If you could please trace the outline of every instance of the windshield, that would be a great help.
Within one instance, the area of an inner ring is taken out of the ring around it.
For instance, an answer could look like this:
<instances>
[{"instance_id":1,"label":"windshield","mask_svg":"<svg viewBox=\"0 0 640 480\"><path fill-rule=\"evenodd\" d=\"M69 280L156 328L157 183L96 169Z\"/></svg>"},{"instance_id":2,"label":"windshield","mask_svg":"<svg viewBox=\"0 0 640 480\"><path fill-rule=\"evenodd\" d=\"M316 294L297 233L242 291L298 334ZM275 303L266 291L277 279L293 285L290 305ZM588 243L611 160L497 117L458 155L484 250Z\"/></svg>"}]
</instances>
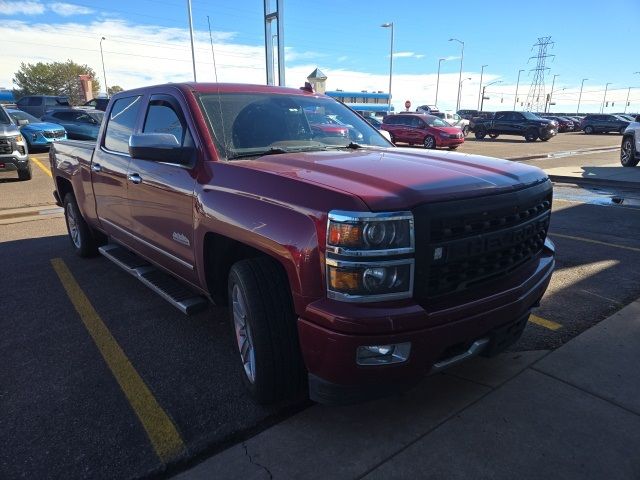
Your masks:
<instances>
[{"instance_id":1,"label":"windshield","mask_svg":"<svg viewBox=\"0 0 640 480\"><path fill-rule=\"evenodd\" d=\"M524 112L523 110L522 115L528 120L542 120L542 118L530 112Z\"/></svg>"},{"instance_id":2,"label":"windshield","mask_svg":"<svg viewBox=\"0 0 640 480\"><path fill-rule=\"evenodd\" d=\"M9 114L16 122L16 124L18 120L27 120L30 124L35 123L41 123L41 120L25 112L14 110L15 111L10 111Z\"/></svg>"},{"instance_id":3,"label":"windshield","mask_svg":"<svg viewBox=\"0 0 640 480\"><path fill-rule=\"evenodd\" d=\"M426 122L429 126L438 127L450 127L451 125L443 120L437 117L431 117L427 119L426 118Z\"/></svg>"},{"instance_id":4,"label":"windshield","mask_svg":"<svg viewBox=\"0 0 640 480\"><path fill-rule=\"evenodd\" d=\"M3 107L0 107L0 124L10 124L12 123L11 120L6 112Z\"/></svg>"},{"instance_id":5,"label":"windshield","mask_svg":"<svg viewBox=\"0 0 640 480\"><path fill-rule=\"evenodd\" d=\"M88 112L88 115L95 119L99 124L101 124L103 120L104 116L104 113L102 112Z\"/></svg>"},{"instance_id":6,"label":"windshield","mask_svg":"<svg viewBox=\"0 0 640 480\"><path fill-rule=\"evenodd\" d=\"M340 103L330 98L301 95L258 93L223 93L199 95L205 118L214 134L218 150L228 159L256 156L271 153L282 153L298 151L313 151L360 146L393 147L374 127Z\"/></svg>"}]
</instances>

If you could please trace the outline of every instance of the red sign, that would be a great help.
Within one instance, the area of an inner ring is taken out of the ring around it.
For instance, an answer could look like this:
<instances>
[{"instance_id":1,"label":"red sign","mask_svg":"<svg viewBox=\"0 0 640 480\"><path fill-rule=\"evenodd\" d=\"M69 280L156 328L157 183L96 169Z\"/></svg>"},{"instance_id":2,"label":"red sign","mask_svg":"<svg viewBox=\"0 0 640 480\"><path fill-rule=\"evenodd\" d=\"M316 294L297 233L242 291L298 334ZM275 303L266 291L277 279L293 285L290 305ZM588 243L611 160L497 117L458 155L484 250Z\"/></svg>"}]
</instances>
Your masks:
<instances>
[{"instance_id":1,"label":"red sign","mask_svg":"<svg viewBox=\"0 0 640 480\"><path fill-rule=\"evenodd\" d=\"M411 107L411 102L408 100L406 100L404 106L405 104L405 108L408 109Z\"/></svg>"}]
</instances>

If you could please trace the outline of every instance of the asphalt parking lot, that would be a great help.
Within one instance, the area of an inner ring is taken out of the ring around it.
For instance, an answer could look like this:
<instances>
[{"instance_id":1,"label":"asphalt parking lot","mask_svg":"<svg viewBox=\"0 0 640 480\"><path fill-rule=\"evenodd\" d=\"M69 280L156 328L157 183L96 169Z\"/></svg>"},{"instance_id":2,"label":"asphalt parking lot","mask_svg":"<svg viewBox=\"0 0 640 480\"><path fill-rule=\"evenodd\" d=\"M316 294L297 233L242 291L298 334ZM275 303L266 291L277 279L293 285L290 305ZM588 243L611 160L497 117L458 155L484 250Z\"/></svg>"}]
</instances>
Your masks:
<instances>
[{"instance_id":1,"label":"asphalt parking lot","mask_svg":"<svg viewBox=\"0 0 640 480\"><path fill-rule=\"evenodd\" d=\"M32 182L9 181L11 174L0 174L0 255L4 269L0 284L4 297L0 327L4 333L0 342L4 368L0 369L0 431L4 432L0 458L0 478L120 478L170 475L194 461L244 439L309 405L305 398L272 407L258 407L248 398L238 377L240 372L226 309L213 307L198 315L186 317L104 258L85 260L75 257L69 248L63 219L52 201L46 154L37 154ZM640 190L556 185L551 234L558 251L558 264L551 285L514 351L548 350L556 348L640 296L640 208ZM577 149L582 137L593 148L619 144L620 136L567 134L545 143L468 141L461 151L513 158ZM616 162L617 151L598 153L599 162ZM581 155L567 155L558 162L581 162ZM549 160L531 159L528 164L546 164Z\"/></svg>"}]
</instances>

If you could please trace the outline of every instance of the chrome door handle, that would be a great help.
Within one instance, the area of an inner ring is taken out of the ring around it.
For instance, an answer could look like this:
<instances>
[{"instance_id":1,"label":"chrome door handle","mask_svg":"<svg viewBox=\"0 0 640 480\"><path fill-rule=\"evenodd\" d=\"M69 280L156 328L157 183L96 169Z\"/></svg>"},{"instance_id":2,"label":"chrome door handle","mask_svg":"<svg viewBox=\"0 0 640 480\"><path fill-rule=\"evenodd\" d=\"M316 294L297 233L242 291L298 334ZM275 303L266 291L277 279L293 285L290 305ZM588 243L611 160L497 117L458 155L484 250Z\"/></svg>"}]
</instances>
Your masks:
<instances>
[{"instance_id":1,"label":"chrome door handle","mask_svg":"<svg viewBox=\"0 0 640 480\"><path fill-rule=\"evenodd\" d=\"M127 179L131 182L135 184L139 184L142 183L142 179L139 174L135 173L131 174L129 174L127 175Z\"/></svg>"},{"instance_id":2,"label":"chrome door handle","mask_svg":"<svg viewBox=\"0 0 640 480\"><path fill-rule=\"evenodd\" d=\"M94 172L98 173L102 171L102 168L100 164L99 163L95 163L91 165L91 170Z\"/></svg>"}]
</instances>

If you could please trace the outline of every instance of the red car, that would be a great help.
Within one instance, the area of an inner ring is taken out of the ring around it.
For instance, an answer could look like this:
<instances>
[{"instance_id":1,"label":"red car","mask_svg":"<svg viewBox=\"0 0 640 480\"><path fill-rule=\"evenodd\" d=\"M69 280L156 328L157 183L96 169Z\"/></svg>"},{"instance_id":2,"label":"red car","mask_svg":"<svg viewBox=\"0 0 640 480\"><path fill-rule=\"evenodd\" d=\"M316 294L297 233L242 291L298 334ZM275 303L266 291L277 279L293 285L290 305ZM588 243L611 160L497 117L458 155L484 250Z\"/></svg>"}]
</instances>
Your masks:
<instances>
[{"instance_id":1,"label":"red car","mask_svg":"<svg viewBox=\"0 0 640 480\"><path fill-rule=\"evenodd\" d=\"M340 124L325 115L315 113L305 112L310 126L314 133L326 136L347 137L349 136L349 130L348 126Z\"/></svg>"},{"instance_id":2,"label":"red car","mask_svg":"<svg viewBox=\"0 0 640 480\"><path fill-rule=\"evenodd\" d=\"M410 143L410 145L421 144L430 149L441 147L446 147L450 149L455 149L464 142L464 135L461 129L457 127L453 127L442 119L431 115L413 113L407 114L403 114L391 115L384 118L382 128L390 133L392 142Z\"/></svg>"}]
</instances>

